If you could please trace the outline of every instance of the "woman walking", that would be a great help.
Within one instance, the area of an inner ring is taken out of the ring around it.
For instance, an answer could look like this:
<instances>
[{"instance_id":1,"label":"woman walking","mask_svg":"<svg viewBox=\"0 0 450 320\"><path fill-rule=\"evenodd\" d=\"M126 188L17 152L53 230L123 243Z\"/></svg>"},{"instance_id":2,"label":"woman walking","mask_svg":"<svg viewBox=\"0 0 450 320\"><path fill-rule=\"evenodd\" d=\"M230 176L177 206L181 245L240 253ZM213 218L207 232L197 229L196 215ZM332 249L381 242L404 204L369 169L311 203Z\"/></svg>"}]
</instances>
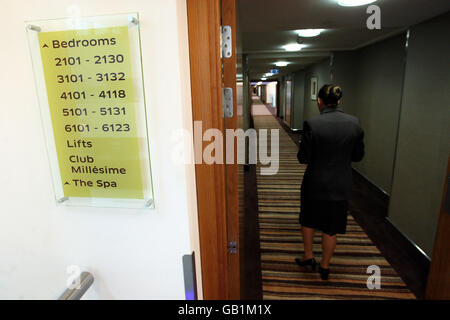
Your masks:
<instances>
[{"instance_id":1,"label":"woman walking","mask_svg":"<svg viewBox=\"0 0 450 320\"><path fill-rule=\"evenodd\" d=\"M364 133L357 118L344 113L339 106L342 96L342 91L339 86L325 85L319 90L317 102L320 114L304 122L299 151L297 156L300 163L308 164L301 187L301 205L300 220L304 242L304 255L302 259L295 259L297 264L301 266L309 266L315 271L317 264L313 254L313 239L315 230L322 231L322 257L319 267L319 272L323 280L327 280L330 272L329 264L336 246L337 234L345 234L347 222L348 200L351 192L352 178L352 172L351 163L361 161L364 155Z\"/></svg>"}]
</instances>

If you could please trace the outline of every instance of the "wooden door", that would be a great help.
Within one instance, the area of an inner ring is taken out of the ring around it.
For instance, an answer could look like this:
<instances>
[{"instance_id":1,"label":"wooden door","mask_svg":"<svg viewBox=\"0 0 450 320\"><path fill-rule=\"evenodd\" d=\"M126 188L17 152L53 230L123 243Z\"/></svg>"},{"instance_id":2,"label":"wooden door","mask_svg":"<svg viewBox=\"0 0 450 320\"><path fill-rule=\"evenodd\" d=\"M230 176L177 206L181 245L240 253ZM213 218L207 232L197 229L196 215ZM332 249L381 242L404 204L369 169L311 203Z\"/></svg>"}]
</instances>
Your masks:
<instances>
[{"instance_id":1,"label":"wooden door","mask_svg":"<svg viewBox=\"0 0 450 320\"><path fill-rule=\"evenodd\" d=\"M239 219L238 208L239 204L238 193L238 175L237 152L236 142L233 145L234 163L226 165L226 184L227 206L227 235L229 248L231 243L236 244L236 250L228 249L228 271L229 275L228 279L229 295L230 299L240 299L240 271L239 258L240 254L239 231ZM236 0L222 0L222 26L231 26L231 31L232 53L231 57L226 58L222 57L223 69L223 87L232 89L233 95L233 117L224 119L224 129L237 129L236 72L236 64L237 60L236 53Z\"/></svg>"},{"instance_id":2,"label":"wooden door","mask_svg":"<svg viewBox=\"0 0 450 320\"><path fill-rule=\"evenodd\" d=\"M450 299L450 232L450 206L449 191L450 169L450 156L448 162L447 177L442 200L441 209L435 241L427 285L426 295L426 299Z\"/></svg>"},{"instance_id":3,"label":"wooden door","mask_svg":"<svg viewBox=\"0 0 450 320\"><path fill-rule=\"evenodd\" d=\"M193 114L193 121L202 121L202 133L211 128L219 129L225 138L225 129L236 129L236 57L234 53L230 58L221 58L221 23L232 27L233 51L235 47L235 35L236 13L235 0L187 0L191 87ZM204 163L196 163L196 174L202 277L204 299L239 299L240 283L239 277L238 208L237 168L236 161L232 164L225 164L226 156L224 151L224 163L208 164ZM232 118L224 119L222 107L222 87L228 87L233 89L234 107ZM205 143L194 144L196 157L201 156ZM237 242L237 248L236 252L229 250L230 242ZM223 147L227 145L224 140ZM236 146L234 154L236 159Z\"/></svg>"}]
</instances>

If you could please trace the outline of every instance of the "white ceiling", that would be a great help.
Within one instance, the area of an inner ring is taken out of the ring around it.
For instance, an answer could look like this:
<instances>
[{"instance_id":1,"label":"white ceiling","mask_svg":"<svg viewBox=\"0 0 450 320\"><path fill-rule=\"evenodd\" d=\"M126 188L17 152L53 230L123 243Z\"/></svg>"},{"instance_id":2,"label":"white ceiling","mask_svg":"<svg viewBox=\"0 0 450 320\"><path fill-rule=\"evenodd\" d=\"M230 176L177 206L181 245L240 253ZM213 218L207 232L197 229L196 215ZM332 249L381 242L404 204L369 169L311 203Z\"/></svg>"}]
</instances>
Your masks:
<instances>
[{"instance_id":1,"label":"white ceiling","mask_svg":"<svg viewBox=\"0 0 450 320\"><path fill-rule=\"evenodd\" d=\"M308 65L323 59L332 51L351 50L361 47L401 32L410 26L444 13L450 10L450 0L379 0L374 3L381 8L381 30L369 30L366 26L366 21L369 15L365 12L368 6L354 7L350 8L337 5L337 0L238 0L239 30L242 36L242 51L249 56L249 66L252 79L257 79L274 67L274 62L281 60L292 62L288 67L280 68L280 73L287 73L301 69ZM285 53L282 46L288 43L296 42L297 36L294 30L314 28L328 29L318 37L304 39L307 46L300 53Z\"/></svg>"}]
</instances>

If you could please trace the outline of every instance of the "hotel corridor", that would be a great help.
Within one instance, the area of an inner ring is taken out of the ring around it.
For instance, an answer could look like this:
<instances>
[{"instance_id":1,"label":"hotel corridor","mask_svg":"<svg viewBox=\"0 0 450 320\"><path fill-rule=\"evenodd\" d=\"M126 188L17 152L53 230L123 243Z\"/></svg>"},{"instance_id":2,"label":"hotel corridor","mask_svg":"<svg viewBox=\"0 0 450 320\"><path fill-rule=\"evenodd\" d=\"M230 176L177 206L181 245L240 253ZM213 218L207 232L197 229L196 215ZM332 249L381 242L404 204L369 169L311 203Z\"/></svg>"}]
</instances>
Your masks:
<instances>
[{"instance_id":1,"label":"hotel corridor","mask_svg":"<svg viewBox=\"0 0 450 320\"><path fill-rule=\"evenodd\" d=\"M331 272L329 281L322 281L318 273L305 270L298 266L293 259L303 255L303 240L298 220L300 208L300 188L306 165L299 165L296 155L298 150L297 146L272 113L272 107L265 105L254 95L252 110L255 129L279 129L279 172L275 175L260 175L261 164L257 165L258 220L260 233L260 243L263 299L415 299L415 297L363 230L349 213L346 235L338 235L337 247L330 264ZM369 290L367 286L368 273L367 268L372 265L380 266L381 272L381 289ZM321 252L321 232L316 232L314 240L314 252L316 259L320 262Z\"/></svg>"}]
</instances>

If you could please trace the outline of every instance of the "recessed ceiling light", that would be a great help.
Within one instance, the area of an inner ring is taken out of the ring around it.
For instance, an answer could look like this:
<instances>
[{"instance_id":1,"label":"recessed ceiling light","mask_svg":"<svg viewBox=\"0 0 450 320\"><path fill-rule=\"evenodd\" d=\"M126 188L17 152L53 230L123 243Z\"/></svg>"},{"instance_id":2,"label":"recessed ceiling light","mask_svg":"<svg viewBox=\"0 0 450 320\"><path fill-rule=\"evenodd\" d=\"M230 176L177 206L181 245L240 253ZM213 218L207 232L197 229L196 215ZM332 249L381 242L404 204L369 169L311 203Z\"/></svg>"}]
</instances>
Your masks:
<instances>
[{"instance_id":1,"label":"recessed ceiling light","mask_svg":"<svg viewBox=\"0 0 450 320\"><path fill-rule=\"evenodd\" d=\"M306 45L296 43L293 43L283 46L284 50L289 51L298 51L302 50L305 46Z\"/></svg>"},{"instance_id":2,"label":"recessed ceiling light","mask_svg":"<svg viewBox=\"0 0 450 320\"><path fill-rule=\"evenodd\" d=\"M268 79L266 77L262 77L261 80L264 81Z\"/></svg>"},{"instance_id":3,"label":"recessed ceiling light","mask_svg":"<svg viewBox=\"0 0 450 320\"><path fill-rule=\"evenodd\" d=\"M369 4L374 2L378 0L338 0L338 4L342 6L349 7L360 6Z\"/></svg>"},{"instance_id":4,"label":"recessed ceiling light","mask_svg":"<svg viewBox=\"0 0 450 320\"><path fill-rule=\"evenodd\" d=\"M279 61L274 64L278 67L284 67L288 65L289 63L290 62L283 61Z\"/></svg>"},{"instance_id":5,"label":"recessed ceiling light","mask_svg":"<svg viewBox=\"0 0 450 320\"><path fill-rule=\"evenodd\" d=\"M263 76L268 77L270 77L274 75L273 73L267 73Z\"/></svg>"},{"instance_id":6,"label":"recessed ceiling light","mask_svg":"<svg viewBox=\"0 0 450 320\"><path fill-rule=\"evenodd\" d=\"M325 29L301 29L296 31L299 36L304 37L315 37L321 34L324 30Z\"/></svg>"}]
</instances>

